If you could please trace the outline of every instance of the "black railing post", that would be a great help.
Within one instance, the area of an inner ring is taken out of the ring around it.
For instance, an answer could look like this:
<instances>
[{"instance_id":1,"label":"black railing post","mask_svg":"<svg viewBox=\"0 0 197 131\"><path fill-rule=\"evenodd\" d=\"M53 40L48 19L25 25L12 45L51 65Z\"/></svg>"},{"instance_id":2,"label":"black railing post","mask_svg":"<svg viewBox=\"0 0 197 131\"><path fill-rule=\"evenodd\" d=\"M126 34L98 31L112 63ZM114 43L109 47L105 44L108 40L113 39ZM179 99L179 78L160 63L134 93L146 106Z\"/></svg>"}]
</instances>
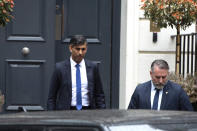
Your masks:
<instances>
[{"instance_id":1,"label":"black railing post","mask_svg":"<svg viewBox=\"0 0 197 131\"><path fill-rule=\"evenodd\" d=\"M187 74L189 74L189 66L190 68L189 64L190 66L189 61L189 55L190 49L189 51L190 47L190 35L188 35L187 49Z\"/></svg>"},{"instance_id":2,"label":"black railing post","mask_svg":"<svg viewBox=\"0 0 197 131\"><path fill-rule=\"evenodd\" d=\"M186 36L184 34L183 43L183 63L182 61L183 65L183 68L182 66L183 71L182 72L184 78L185 72L185 44Z\"/></svg>"},{"instance_id":3,"label":"black railing post","mask_svg":"<svg viewBox=\"0 0 197 131\"><path fill-rule=\"evenodd\" d=\"M180 63L179 66L179 74L181 74L181 66L182 68L181 62L182 64L181 58L182 54L181 56L182 53L181 49L182 45L182 36L180 34L180 44L179 49L180 53L179 62Z\"/></svg>"},{"instance_id":4,"label":"black railing post","mask_svg":"<svg viewBox=\"0 0 197 131\"><path fill-rule=\"evenodd\" d=\"M194 34L192 34L191 40L192 38L191 45L191 74L193 77L193 56L194 42Z\"/></svg>"},{"instance_id":5,"label":"black railing post","mask_svg":"<svg viewBox=\"0 0 197 131\"><path fill-rule=\"evenodd\" d=\"M197 73L197 34L195 34L195 73Z\"/></svg>"}]
</instances>

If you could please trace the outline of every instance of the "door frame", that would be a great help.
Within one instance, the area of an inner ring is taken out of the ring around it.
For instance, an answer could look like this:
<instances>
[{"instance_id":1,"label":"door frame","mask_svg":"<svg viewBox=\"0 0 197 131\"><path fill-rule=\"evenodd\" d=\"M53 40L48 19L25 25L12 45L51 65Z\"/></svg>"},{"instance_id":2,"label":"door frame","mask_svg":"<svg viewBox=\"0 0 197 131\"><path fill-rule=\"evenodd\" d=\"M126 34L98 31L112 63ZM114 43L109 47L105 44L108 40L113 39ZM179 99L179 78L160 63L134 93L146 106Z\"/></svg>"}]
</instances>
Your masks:
<instances>
[{"instance_id":1,"label":"door frame","mask_svg":"<svg viewBox=\"0 0 197 131\"><path fill-rule=\"evenodd\" d=\"M120 61L120 33L121 15L121 0L112 0L112 47L111 64L111 98L111 102L110 104L112 109L118 109L119 107L119 79L120 71L119 73Z\"/></svg>"}]
</instances>

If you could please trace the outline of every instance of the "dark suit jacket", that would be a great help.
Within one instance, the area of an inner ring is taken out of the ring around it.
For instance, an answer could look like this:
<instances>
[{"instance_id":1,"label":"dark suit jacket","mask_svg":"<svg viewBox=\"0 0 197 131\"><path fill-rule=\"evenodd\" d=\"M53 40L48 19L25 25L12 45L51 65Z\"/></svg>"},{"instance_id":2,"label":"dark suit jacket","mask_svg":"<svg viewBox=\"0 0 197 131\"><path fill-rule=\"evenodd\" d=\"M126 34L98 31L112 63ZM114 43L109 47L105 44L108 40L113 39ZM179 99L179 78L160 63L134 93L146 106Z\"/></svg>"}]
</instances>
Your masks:
<instances>
[{"instance_id":1,"label":"dark suit jacket","mask_svg":"<svg viewBox=\"0 0 197 131\"><path fill-rule=\"evenodd\" d=\"M66 110L70 109L72 97L72 89L71 70L70 59L67 59L67 60L57 63L56 66L55 70L52 76L51 81L48 98L47 105L47 109L50 110ZM105 101L103 89L102 84L100 77L100 75L98 69L97 64L87 60L85 60L86 69L87 73L88 85L90 108L93 109L100 109L105 108Z\"/></svg>"},{"instance_id":2,"label":"dark suit jacket","mask_svg":"<svg viewBox=\"0 0 197 131\"><path fill-rule=\"evenodd\" d=\"M177 84L170 81L169 80L165 86L164 85L160 110L187 110L192 111L193 109L192 105L191 104L187 95L180 85ZM151 96L151 81L148 81L148 82L138 85L135 90L131 98L130 103L128 109L151 109L150 94Z\"/></svg>"}]
</instances>

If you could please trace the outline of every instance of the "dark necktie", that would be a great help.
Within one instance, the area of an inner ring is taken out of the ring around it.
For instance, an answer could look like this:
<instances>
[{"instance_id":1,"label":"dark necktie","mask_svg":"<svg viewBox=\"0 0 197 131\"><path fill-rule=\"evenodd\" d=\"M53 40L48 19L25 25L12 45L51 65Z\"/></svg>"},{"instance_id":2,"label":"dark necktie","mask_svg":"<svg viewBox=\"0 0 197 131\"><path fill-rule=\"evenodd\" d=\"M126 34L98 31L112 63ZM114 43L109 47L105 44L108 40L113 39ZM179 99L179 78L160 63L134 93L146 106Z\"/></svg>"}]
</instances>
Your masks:
<instances>
[{"instance_id":1,"label":"dark necktie","mask_svg":"<svg viewBox=\"0 0 197 131\"><path fill-rule=\"evenodd\" d=\"M78 64L76 64L76 88L77 86L76 91L76 103L77 101L76 106L77 110L81 110L82 109L82 105L81 90L81 82L80 69L79 70L80 65Z\"/></svg>"},{"instance_id":2,"label":"dark necktie","mask_svg":"<svg viewBox=\"0 0 197 131\"><path fill-rule=\"evenodd\" d=\"M154 98L152 109L153 110L157 110L158 106L158 102L160 89L156 89L155 87L156 92Z\"/></svg>"}]
</instances>

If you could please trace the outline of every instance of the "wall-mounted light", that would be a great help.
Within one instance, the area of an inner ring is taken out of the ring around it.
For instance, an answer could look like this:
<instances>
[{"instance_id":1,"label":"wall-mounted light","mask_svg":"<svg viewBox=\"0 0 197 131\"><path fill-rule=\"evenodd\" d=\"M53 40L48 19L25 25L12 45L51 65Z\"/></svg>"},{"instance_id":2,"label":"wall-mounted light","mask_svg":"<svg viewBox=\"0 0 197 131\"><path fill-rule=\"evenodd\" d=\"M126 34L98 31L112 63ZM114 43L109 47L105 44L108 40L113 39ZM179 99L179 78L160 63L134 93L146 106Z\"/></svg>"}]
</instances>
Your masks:
<instances>
[{"instance_id":1,"label":"wall-mounted light","mask_svg":"<svg viewBox=\"0 0 197 131\"><path fill-rule=\"evenodd\" d=\"M157 32L153 32L153 42L156 43L157 41Z\"/></svg>"}]
</instances>

